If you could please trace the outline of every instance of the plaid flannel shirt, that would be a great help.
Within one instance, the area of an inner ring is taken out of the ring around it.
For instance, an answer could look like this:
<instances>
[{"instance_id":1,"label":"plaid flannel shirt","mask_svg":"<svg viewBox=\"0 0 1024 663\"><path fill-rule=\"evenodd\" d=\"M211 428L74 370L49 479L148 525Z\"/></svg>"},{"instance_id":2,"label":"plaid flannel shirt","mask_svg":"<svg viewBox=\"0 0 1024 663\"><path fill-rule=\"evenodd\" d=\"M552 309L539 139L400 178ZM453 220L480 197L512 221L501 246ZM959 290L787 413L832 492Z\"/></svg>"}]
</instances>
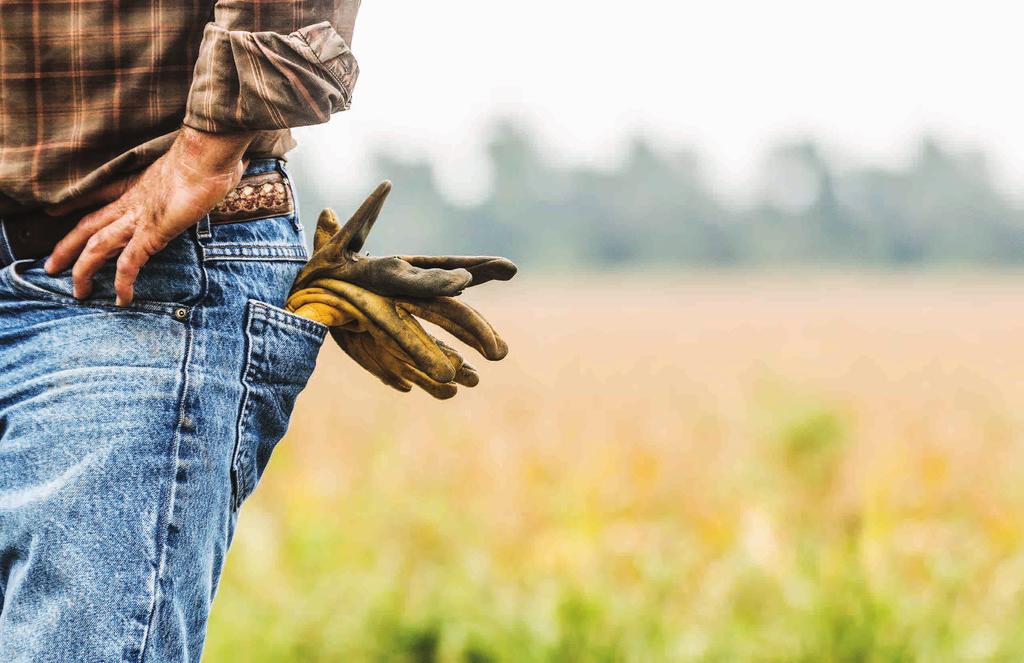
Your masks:
<instances>
[{"instance_id":1,"label":"plaid flannel shirt","mask_svg":"<svg viewBox=\"0 0 1024 663\"><path fill-rule=\"evenodd\" d=\"M209 132L260 131L248 152L252 156L280 156L295 145L287 128L326 122L331 113L347 109L359 69L349 47L360 0L1 0L0 5L0 214L62 202L151 163L169 148L181 124Z\"/></svg>"}]
</instances>

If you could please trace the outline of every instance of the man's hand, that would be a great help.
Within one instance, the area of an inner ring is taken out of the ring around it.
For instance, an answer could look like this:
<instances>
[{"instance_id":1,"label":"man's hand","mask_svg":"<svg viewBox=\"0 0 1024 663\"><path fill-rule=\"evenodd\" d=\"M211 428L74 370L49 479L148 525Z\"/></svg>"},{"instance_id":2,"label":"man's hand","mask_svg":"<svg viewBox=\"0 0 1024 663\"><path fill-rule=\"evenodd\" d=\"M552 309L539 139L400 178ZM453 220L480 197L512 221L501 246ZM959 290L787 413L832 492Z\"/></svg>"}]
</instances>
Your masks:
<instances>
[{"instance_id":1,"label":"man's hand","mask_svg":"<svg viewBox=\"0 0 1024 663\"><path fill-rule=\"evenodd\" d=\"M74 263L72 272L74 297L83 299L91 293L93 277L106 261L119 254L114 285L117 305L126 306L132 302L134 284L142 266L173 239L203 217L239 182L246 166L241 159L254 134L209 134L184 126L169 151L140 174L122 179L81 198L47 210L50 215L61 215L91 204L108 203L103 207L85 216L55 247L44 268L51 274L59 273Z\"/></svg>"}]
</instances>

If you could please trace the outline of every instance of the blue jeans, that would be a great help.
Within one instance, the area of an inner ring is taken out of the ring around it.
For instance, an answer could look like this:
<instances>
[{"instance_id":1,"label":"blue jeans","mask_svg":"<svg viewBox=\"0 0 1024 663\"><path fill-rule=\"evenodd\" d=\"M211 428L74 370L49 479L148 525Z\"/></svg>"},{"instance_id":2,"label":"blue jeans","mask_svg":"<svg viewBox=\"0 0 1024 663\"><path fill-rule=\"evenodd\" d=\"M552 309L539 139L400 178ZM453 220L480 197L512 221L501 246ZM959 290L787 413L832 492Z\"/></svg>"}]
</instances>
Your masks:
<instances>
[{"instance_id":1,"label":"blue jeans","mask_svg":"<svg viewBox=\"0 0 1024 663\"><path fill-rule=\"evenodd\" d=\"M88 302L72 299L70 272L51 278L42 269L43 260L7 263L0 272L0 660L5 663L65 661L78 663L199 661L208 615L241 503L252 492L286 427L296 397L306 384L328 328L280 309L296 273L308 256L296 214L265 220L223 225L200 224L173 241L143 268L135 289L137 302L128 310L113 306L113 262L105 267ZM278 160L253 161L249 174L284 168Z\"/></svg>"}]
</instances>

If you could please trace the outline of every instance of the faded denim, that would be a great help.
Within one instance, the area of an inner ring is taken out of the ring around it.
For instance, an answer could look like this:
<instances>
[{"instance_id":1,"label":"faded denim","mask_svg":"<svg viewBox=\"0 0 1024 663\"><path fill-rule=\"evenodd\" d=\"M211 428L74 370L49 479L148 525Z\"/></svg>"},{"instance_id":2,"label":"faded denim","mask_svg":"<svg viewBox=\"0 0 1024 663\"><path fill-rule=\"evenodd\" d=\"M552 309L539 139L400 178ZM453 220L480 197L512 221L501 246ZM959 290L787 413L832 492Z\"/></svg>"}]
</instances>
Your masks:
<instances>
[{"instance_id":1,"label":"faded denim","mask_svg":"<svg viewBox=\"0 0 1024 663\"><path fill-rule=\"evenodd\" d=\"M137 301L128 311L113 306L113 263L103 268L91 299L80 303L72 298L70 273L48 277L41 260L7 263L0 273L0 662L9 663L73 662L77 663L198 661L200 657L210 608L241 504L253 490L286 426L296 397L307 382L327 327L280 309L294 276L308 256L296 214L262 221L212 226L205 220L181 236L144 266L135 290ZM284 167L278 160L255 160L247 171L254 174Z\"/></svg>"}]
</instances>

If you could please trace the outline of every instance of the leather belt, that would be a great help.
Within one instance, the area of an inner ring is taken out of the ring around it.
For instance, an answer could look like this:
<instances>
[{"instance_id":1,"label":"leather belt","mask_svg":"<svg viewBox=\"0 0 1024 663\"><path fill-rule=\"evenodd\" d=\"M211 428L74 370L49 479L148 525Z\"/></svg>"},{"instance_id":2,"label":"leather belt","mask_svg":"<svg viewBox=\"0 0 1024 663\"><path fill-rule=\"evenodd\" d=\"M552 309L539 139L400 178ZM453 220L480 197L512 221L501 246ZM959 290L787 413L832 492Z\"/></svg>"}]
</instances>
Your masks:
<instances>
[{"instance_id":1,"label":"leather belt","mask_svg":"<svg viewBox=\"0 0 1024 663\"><path fill-rule=\"evenodd\" d=\"M293 213L295 208L293 191L290 182L280 172L273 172L243 177L235 188L229 192L221 202L209 212L209 223L216 225L254 221ZM26 212L2 217L2 225L11 254L15 260L36 259L49 255L56 244L86 215L98 208L94 207L58 217L51 217L40 211Z\"/></svg>"}]
</instances>

